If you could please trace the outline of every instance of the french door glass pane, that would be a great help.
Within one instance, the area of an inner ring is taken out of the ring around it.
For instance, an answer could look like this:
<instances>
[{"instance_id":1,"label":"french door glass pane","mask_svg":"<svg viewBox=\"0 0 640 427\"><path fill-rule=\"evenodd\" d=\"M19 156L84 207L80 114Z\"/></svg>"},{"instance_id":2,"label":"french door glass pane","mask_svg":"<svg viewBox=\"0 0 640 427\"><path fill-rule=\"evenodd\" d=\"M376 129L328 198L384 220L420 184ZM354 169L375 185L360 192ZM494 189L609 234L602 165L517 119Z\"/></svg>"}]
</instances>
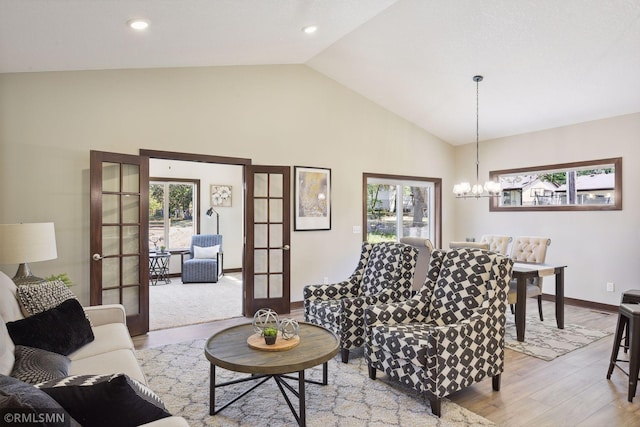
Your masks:
<instances>
[{"instance_id":1,"label":"french door glass pane","mask_svg":"<svg viewBox=\"0 0 640 427\"><path fill-rule=\"evenodd\" d=\"M269 227L270 231L269 240L269 248L281 248L283 245L283 228L282 224L271 224Z\"/></svg>"},{"instance_id":2,"label":"french door glass pane","mask_svg":"<svg viewBox=\"0 0 640 427\"><path fill-rule=\"evenodd\" d=\"M269 281L269 298L280 298L283 296L283 292L282 275L280 274L271 274Z\"/></svg>"},{"instance_id":3,"label":"french door glass pane","mask_svg":"<svg viewBox=\"0 0 640 427\"><path fill-rule=\"evenodd\" d=\"M102 226L102 250L101 252L103 256L115 255L119 254L120 246L120 226Z\"/></svg>"},{"instance_id":4,"label":"french door glass pane","mask_svg":"<svg viewBox=\"0 0 640 427\"><path fill-rule=\"evenodd\" d=\"M134 226L123 226L123 234L122 238L123 242L123 253L138 253L140 248L139 247L139 241L140 227L136 225Z\"/></svg>"},{"instance_id":5,"label":"french door glass pane","mask_svg":"<svg viewBox=\"0 0 640 427\"><path fill-rule=\"evenodd\" d=\"M124 305L126 313L129 315L132 314L139 314L140 311L139 306L139 289L138 285L133 287L127 287L123 288L123 300L122 304Z\"/></svg>"},{"instance_id":6,"label":"french door glass pane","mask_svg":"<svg viewBox=\"0 0 640 427\"><path fill-rule=\"evenodd\" d=\"M120 285L120 265L119 258L103 258L101 262L102 262L102 287L107 288Z\"/></svg>"},{"instance_id":7,"label":"french door glass pane","mask_svg":"<svg viewBox=\"0 0 640 427\"><path fill-rule=\"evenodd\" d=\"M120 211L119 207L120 195L104 194L102 197L102 223L120 223Z\"/></svg>"},{"instance_id":8,"label":"french door glass pane","mask_svg":"<svg viewBox=\"0 0 640 427\"><path fill-rule=\"evenodd\" d=\"M282 197L283 193L283 182L281 174L269 174L269 197Z\"/></svg>"},{"instance_id":9,"label":"french door glass pane","mask_svg":"<svg viewBox=\"0 0 640 427\"><path fill-rule=\"evenodd\" d=\"M268 193L268 174L262 173L254 174L254 197L267 197Z\"/></svg>"},{"instance_id":10,"label":"french door glass pane","mask_svg":"<svg viewBox=\"0 0 640 427\"><path fill-rule=\"evenodd\" d=\"M118 164L103 162L102 171L102 192L120 192L120 165Z\"/></svg>"},{"instance_id":11,"label":"french door glass pane","mask_svg":"<svg viewBox=\"0 0 640 427\"><path fill-rule=\"evenodd\" d=\"M140 219L140 211L139 209L140 205L139 200L139 196L135 195L122 195L123 223L139 223Z\"/></svg>"},{"instance_id":12,"label":"french door glass pane","mask_svg":"<svg viewBox=\"0 0 640 427\"><path fill-rule=\"evenodd\" d=\"M254 247L259 248L266 248L268 240L268 231L267 233L268 228L267 224L254 224Z\"/></svg>"},{"instance_id":13,"label":"french door glass pane","mask_svg":"<svg viewBox=\"0 0 640 427\"><path fill-rule=\"evenodd\" d=\"M133 193L139 193L140 189L140 185L139 166L131 164L122 164L123 179L122 192Z\"/></svg>"},{"instance_id":14,"label":"french door glass pane","mask_svg":"<svg viewBox=\"0 0 640 427\"><path fill-rule=\"evenodd\" d=\"M254 298L259 299L268 298L268 292L267 275L261 274L263 275L254 275Z\"/></svg>"}]
</instances>

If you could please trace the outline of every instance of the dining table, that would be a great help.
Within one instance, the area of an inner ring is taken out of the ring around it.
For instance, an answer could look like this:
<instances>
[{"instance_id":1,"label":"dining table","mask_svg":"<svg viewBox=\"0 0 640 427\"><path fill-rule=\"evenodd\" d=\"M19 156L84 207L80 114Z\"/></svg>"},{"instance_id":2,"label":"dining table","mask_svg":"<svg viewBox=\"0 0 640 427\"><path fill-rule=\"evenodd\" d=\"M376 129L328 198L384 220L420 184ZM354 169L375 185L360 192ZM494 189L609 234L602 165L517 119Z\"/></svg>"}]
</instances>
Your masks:
<instances>
[{"instance_id":1,"label":"dining table","mask_svg":"<svg viewBox=\"0 0 640 427\"><path fill-rule=\"evenodd\" d=\"M514 262L512 273L512 278L516 280L517 286L517 301L515 305L515 316L517 341L523 342L525 338L526 316L526 297L527 279L540 278L547 276L555 275L555 312L557 327L564 330L564 274L566 265L524 263L522 262Z\"/></svg>"}]
</instances>

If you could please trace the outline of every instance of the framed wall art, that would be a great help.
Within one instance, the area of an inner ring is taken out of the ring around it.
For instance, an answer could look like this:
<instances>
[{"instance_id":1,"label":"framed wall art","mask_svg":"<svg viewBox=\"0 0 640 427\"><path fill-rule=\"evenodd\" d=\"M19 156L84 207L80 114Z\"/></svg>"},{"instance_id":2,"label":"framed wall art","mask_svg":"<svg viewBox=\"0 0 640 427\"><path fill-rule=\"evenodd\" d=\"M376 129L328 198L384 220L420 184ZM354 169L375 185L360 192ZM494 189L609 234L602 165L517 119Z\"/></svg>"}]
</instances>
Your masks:
<instances>
[{"instance_id":1,"label":"framed wall art","mask_svg":"<svg viewBox=\"0 0 640 427\"><path fill-rule=\"evenodd\" d=\"M210 188L211 202L211 206L220 207L228 207L232 206L232 186L228 185L218 185L212 184Z\"/></svg>"},{"instance_id":2,"label":"framed wall art","mask_svg":"<svg viewBox=\"0 0 640 427\"><path fill-rule=\"evenodd\" d=\"M325 168L304 167L294 166L294 230L298 231L321 230L331 230L331 169Z\"/></svg>"}]
</instances>

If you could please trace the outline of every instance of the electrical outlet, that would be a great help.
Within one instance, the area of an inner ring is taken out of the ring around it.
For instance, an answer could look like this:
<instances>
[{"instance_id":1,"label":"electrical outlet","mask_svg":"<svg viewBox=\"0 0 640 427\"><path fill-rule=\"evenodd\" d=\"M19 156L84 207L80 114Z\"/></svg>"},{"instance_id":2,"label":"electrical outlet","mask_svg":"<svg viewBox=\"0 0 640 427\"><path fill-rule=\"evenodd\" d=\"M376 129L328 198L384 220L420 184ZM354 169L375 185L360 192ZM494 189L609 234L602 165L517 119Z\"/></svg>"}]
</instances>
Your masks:
<instances>
[{"instance_id":1,"label":"electrical outlet","mask_svg":"<svg viewBox=\"0 0 640 427\"><path fill-rule=\"evenodd\" d=\"M607 292L614 292L615 290L615 286L613 282L607 282L606 287Z\"/></svg>"},{"instance_id":2,"label":"electrical outlet","mask_svg":"<svg viewBox=\"0 0 640 427\"><path fill-rule=\"evenodd\" d=\"M323 284L328 284L329 282L329 281L328 277L324 277L323 280Z\"/></svg>"},{"instance_id":3,"label":"electrical outlet","mask_svg":"<svg viewBox=\"0 0 640 427\"><path fill-rule=\"evenodd\" d=\"M353 235L354 234L360 234L362 231L361 226L355 226L355 224L352 228Z\"/></svg>"}]
</instances>

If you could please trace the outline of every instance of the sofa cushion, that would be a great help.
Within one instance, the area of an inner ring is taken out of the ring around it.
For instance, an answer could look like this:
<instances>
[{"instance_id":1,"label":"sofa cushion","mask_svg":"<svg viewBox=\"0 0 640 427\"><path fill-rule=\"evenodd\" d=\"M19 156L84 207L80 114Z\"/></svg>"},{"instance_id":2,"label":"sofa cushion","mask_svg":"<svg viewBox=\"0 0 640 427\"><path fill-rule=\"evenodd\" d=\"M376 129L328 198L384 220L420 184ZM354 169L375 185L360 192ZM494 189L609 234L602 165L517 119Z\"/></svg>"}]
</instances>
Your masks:
<instances>
[{"instance_id":1,"label":"sofa cushion","mask_svg":"<svg viewBox=\"0 0 640 427\"><path fill-rule=\"evenodd\" d=\"M0 412L3 416L3 421L5 421L4 415L10 411L19 413L20 415L31 416L35 419L46 416L49 417L62 417L63 422L55 425L75 427L80 426L69 414L64 408L46 393L31 385L9 376L0 375ZM23 425L44 425L42 424L25 424Z\"/></svg>"},{"instance_id":2,"label":"sofa cushion","mask_svg":"<svg viewBox=\"0 0 640 427\"><path fill-rule=\"evenodd\" d=\"M98 326L94 326L92 329L95 339L91 342L83 346L69 355L69 357L72 361L110 352L115 350L126 349L133 350L134 346L129 334L127 327L121 323L115 323Z\"/></svg>"},{"instance_id":3,"label":"sofa cushion","mask_svg":"<svg viewBox=\"0 0 640 427\"><path fill-rule=\"evenodd\" d=\"M126 374L130 377L146 384L146 379L133 350L122 349L96 355L72 361L69 371L69 375L101 374L112 374L115 372L121 372Z\"/></svg>"},{"instance_id":4,"label":"sofa cushion","mask_svg":"<svg viewBox=\"0 0 640 427\"><path fill-rule=\"evenodd\" d=\"M14 352L15 346L9 335L4 321L0 315L0 374L5 375L9 375L13 367L15 361Z\"/></svg>"},{"instance_id":5,"label":"sofa cushion","mask_svg":"<svg viewBox=\"0 0 640 427\"><path fill-rule=\"evenodd\" d=\"M15 347L15 363L11 375L13 377L30 384L34 384L55 379L67 377L70 363L70 358L60 354L36 348L19 345Z\"/></svg>"},{"instance_id":6,"label":"sofa cushion","mask_svg":"<svg viewBox=\"0 0 640 427\"><path fill-rule=\"evenodd\" d=\"M158 396L146 386L124 374L113 375L93 375L73 376L36 385L55 400L83 425L112 427L117 426L122 427L135 426L171 416Z\"/></svg>"},{"instance_id":7,"label":"sofa cushion","mask_svg":"<svg viewBox=\"0 0 640 427\"><path fill-rule=\"evenodd\" d=\"M71 353L89 342L95 340L91 327L79 302L75 299L69 299L52 309L36 314L24 319L6 323L7 329L15 345L23 345L42 349L66 355Z\"/></svg>"},{"instance_id":8,"label":"sofa cushion","mask_svg":"<svg viewBox=\"0 0 640 427\"><path fill-rule=\"evenodd\" d=\"M75 296L61 280L52 281L28 285L24 285L17 287L17 296L22 312L25 317L45 311L55 307L68 299L76 298Z\"/></svg>"}]
</instances>

